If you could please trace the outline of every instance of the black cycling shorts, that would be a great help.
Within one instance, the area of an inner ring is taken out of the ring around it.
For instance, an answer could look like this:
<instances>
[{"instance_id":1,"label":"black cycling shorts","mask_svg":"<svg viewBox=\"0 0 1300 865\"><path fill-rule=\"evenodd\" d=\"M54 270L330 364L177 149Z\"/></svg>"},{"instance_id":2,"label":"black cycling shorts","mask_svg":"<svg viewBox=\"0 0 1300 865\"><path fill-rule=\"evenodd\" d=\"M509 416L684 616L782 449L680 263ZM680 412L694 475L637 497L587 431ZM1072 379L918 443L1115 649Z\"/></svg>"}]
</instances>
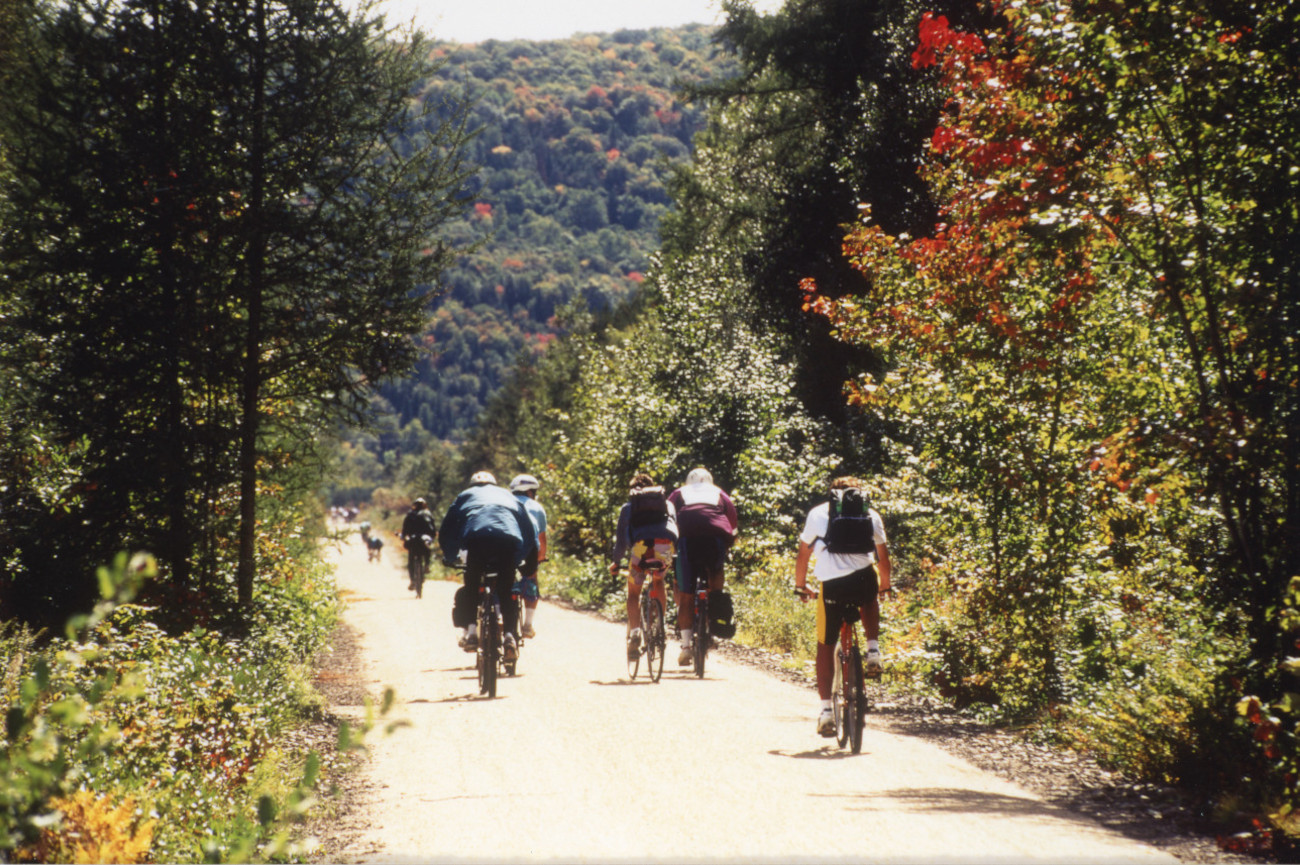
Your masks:
<instances>
[{"instance_id":1,"label":"black cycling shorts","mask_svg":"<svg viewBox=\"0 0 1300 865\"><path fill-rule=\"evenodd\" d=\"M841 624L846 621L852 624L861 620L861 608L867 605L878 593L879 577L873 565L842 577L834 578L821 583L817 611L817 642L826 645L834 645L838 639Z\"/></svg>"}]
</instances>

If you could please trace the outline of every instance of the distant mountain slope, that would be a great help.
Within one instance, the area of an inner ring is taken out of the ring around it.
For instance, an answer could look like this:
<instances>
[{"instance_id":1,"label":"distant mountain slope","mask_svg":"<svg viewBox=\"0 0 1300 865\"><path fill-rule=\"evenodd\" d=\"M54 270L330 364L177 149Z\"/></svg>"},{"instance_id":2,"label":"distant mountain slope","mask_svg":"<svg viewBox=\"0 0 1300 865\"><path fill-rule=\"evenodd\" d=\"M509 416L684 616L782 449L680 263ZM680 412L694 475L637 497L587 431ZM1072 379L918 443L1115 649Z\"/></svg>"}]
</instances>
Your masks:
<instances>
[{"instance_id":1,"label":"distant mountain slope","mask_svg":"<svg viewBox=\"0 0 1300 865\"><path fill-rule=\"evenodd\" d=\"M436 44L435 53L448 61L440 77L428 83L430 92L468 90L476 99L473 126L483 129L469 155L481 168L474 200L450 235L460 245L487 238L480 250L465 257L447 276L448 291L436 310L424 340L433 352L410 379L384 386L382 393L405 426L413 419L436 437L455 440L464 435L523 349L541 350L554 335L556 310L580 294L594 309L616 304L632 295L658 242L658 220L671 202L664 184L669 163L689 159L692 136L704 123L703 109L677 101L677 82L697 82L731 74L734 63L710 45L711 27L689 26L675 29L633 30L550 42L492 41L474 45Z\"/></svg>"}]
</instances>

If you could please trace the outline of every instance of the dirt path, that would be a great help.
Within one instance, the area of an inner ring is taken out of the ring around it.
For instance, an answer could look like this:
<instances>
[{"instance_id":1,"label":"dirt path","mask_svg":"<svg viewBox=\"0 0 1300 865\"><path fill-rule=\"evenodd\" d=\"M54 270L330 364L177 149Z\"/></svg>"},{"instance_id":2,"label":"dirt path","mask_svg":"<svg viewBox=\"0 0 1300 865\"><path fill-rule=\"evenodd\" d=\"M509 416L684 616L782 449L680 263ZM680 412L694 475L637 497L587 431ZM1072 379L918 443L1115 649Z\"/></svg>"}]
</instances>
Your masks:
<instances>
[{"instance_id":1,"label":"dirt path","mask_svg":"<svg viewBox=\"0 0 1300 865\"><path fill-rule=\"evenodd\" d=\"M375 694L392 685L399 696L396 714L412 724L388 737L372 736L372 756L362 769L364 786L351 808L338 861L663 861L1176 862L1161 851L1125 839L914 737L895 735L869 721L861 755L850 755L814 733L816 704L810 691L712 655L704 681L670 666L659 684L628 680L622 653L624 627L543 603L535 620L539 636L526 644L517 677L501 679L497 700L479 699L472 656L458 650L449 612L454 583L429 582L420 601L407 590L398 552L387 549L384 564L367 563L362 545L354 542L339 555L338 582L349 601L345 620L359 637L366 686ZM356 707L338 706L339 715L356 716Z\"/></svg>"}]
</instances>

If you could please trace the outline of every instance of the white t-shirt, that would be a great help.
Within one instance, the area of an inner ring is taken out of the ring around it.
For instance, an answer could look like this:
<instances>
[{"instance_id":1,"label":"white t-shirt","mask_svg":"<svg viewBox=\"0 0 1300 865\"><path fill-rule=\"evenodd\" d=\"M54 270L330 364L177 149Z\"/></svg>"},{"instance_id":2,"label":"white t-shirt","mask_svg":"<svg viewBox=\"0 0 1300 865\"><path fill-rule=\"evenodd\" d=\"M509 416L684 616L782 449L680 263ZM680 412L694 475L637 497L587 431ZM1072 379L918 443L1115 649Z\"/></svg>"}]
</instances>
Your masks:
<instances>
[{"instance_id":1,"label":"white t-shirt","mask_svg":"<svg viewBox=\"0 0 1300 865\"><path fill-rule=\"evenodd\" d=\"M814 559L813 576L822 582L851 574L876 562L875 553L851 554L837 554L829 552L823 539L828 529L830 505L828 501L812 509L808 515L800 540L812 546ZM876 545L887 544L885 529L880 515L873 509L869 509L873 527L873 540Z\"/></svg>"}]
</instances>

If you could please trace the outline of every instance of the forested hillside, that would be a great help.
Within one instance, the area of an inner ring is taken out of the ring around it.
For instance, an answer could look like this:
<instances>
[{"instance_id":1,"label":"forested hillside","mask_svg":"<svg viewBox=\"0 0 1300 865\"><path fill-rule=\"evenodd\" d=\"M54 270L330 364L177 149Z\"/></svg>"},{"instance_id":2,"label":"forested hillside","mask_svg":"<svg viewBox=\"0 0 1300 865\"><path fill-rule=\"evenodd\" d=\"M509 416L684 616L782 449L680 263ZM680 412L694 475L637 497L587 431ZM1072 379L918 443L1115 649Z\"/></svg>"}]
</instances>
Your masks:
<instances>
[{"instance_id":1,"label":"forested hillside","mask_svg":"<svg viewBox=\"0 0 1300 865\"><path fill-rule=\"evenodd\" d=\"M558 319L567 303L578 297L591 309L608 309L628 299L639 286L658 242L658 222L671 203L666 185L670 166L688 160L693 135L704 125L702 107L679 101L679 86L725 78L736 65L709 42L710 28L691 26L677 29L632 30L550 42L489 42L467 45L437 44L433 53L445 65L426 87L430 96L467 95L474 103L470 126L479 130L467 156L481 167L472 185L472 202L447 236L462 247L480 243L444 275L445 291L423 340L432 353L418 365L414 377L386 385L381 391L402 427L413 421L436 438L463 438L521 351L539 353L561 329ZM379 453L394 446L390 437L378 447Z\"/></svg>"}]
</instances>

